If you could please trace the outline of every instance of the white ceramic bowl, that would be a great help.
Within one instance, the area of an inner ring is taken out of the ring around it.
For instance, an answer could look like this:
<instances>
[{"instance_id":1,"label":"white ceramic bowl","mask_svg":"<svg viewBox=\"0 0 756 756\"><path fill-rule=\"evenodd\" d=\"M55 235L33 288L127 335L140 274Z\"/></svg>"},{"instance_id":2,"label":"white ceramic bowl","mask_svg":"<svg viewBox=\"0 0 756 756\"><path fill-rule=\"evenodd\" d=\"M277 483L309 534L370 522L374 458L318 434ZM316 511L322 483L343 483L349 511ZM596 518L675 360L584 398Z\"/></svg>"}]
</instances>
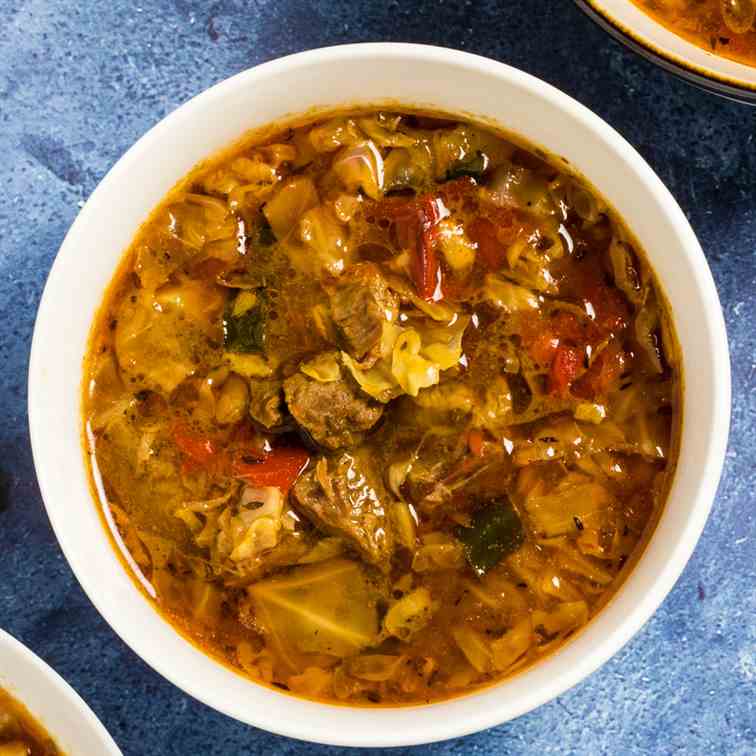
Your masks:
<instances>
[{"instance_id":1,"label":"white ceramic bowl","mask_svg":"<svg viewBox=\"0 0 756 756\"><path fill-rule=\"evenodd\" d=\"M695 45L666 28L644 12L630 0L576 0L577 4L591 17L610 33L629 47L660 66L688 81L711 92L749 104L756 104L756 66L745 65L713 53Z\"/></svg>"},{"instance_id":2,"label":"white ceramic bowl","mask_svg":"<svg viewBox=\"0 0 756 756\"><path fill-rule=\"evenodd\" d=\"M615 131L575 101L541 81L493 60L439 48L399 44L367 44L310 51L267 63L216 85L170 114L126 153L95 190L67 235L51 271L39 309L30 361L29 412L35 465L48 513L65 555L89 597L119 635L162 675L205 703L240 720L284 735L337 745L395 746L440 740L476 731L518 716L561 693L599 667L636 633L665 597L688 560L703 527L717 487L726 447L730 404L729 361L725 329L716 290L700 246L678 205L643 159ZM389 100L488 117L576 165L621 213L648 253L674 310L686 374L685 409L679 468L665 511L640 563L612 601L582 633L558 653L510 680L468 696L424 707L354 708L314 703L259 686L215 662L177 634L139 593L113 552L90 495L81 447L80 388L87 336L96 309L121 256L142 221L173 184L198 161L237 139L245 130L312 107L376 103Z\"/></svg>"},{"instance_id":3,"label":"white ceramic bowl","mask_svg":"<svg viewBox=\"0 0 756 756\"><path fill-rule=\"evenodd\" d=\"M50 667L30 650L7 633L0 629L0 686L18 700L47 731L62 751L69 756L121 756L120 750L92 711L73 689Z\"/></svg>"}]
</instances>

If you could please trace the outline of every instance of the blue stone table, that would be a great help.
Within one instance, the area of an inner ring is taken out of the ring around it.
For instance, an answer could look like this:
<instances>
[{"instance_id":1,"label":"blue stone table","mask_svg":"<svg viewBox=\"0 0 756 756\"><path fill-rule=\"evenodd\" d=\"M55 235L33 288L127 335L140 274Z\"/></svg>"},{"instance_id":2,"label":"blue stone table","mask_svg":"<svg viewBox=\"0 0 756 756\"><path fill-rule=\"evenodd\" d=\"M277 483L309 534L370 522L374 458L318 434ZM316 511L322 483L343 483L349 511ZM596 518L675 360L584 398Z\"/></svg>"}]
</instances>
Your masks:
<instances>
[{"instance_id":1,"label":"blue stone table","mask_svg":"<svg viewBox=\"0 0 756 756\"><path fill-rule=\"evenodd\" d=\"M89 703L128 756L291 753L332 754L340 749L306 745L239 724L189 698L148 668L109 629L80 589L59 550L40 500L31 458L26 415L26 372L34 315L46 275L64 235L81 205L110 166L140 135L186 99L227 76L273 57L327 44L382 40L413 41L458 47L508 62L556 85L608 120L642 153L677 197L701 240L717 283L729 331L734 387L732 434L723 480L705 532L683 576L652 620L615 658L573 690L518 720L467 738L409 751L439 754L745 754L756 754L756 307L756 110L701 93L626 51L586 19L568 0L473 2L461 0L288 2L284 0L148 1L0 0L0 545L0 624L45 658Z\"/></svg>"}]
</instances>

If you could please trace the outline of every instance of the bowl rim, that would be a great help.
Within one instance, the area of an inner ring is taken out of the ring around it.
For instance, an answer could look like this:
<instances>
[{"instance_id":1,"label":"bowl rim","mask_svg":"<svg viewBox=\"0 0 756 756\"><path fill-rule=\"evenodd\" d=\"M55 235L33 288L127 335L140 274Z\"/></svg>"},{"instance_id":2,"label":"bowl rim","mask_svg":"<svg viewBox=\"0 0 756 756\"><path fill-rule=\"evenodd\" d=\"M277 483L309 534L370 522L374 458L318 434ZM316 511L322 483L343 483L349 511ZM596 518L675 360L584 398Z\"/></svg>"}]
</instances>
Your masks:
<instances>
[{"instance_id":1,"label":"bowl rim","mask_svg":"<svg viewBox=\"0 0 756 756\"><path fill-rule=\"evenodd\" d=\"M319 48L272 60L223 80L186 102L155 125L124 154L101 181L70 228L53 263L40 303L32 341L29 371L29 422L34 462L46 510L61 547L82 588L112 628L146 663L183 691L215 709L244 722L289 737L338 746L406 746L443 740L479 731L524 714L576 685L620 650L657 609L682 572L700 536L715 495L724 460L729 424L730 394L729 357L724 320L713 280L697 239L673 197L640 155L609 125L578 102L547 83L503 63L461 51L432 46L401 43L363 43ZM558 678L558 683L535 690L509 706L504 716L488 698L486 706L464 708L466 718L437 716L447 710L458 712L462 707L454 704L484 696L503 686L493 685L468 695L424 706L362 708L307 701L271 692L314 721L330 711L329 717L338 717L341 710L362 723L366 711L375 729L362 732L351 725L349 737L344 737L337 728L316 722L268 722L263 715L245 710L204 687L188 682L184 670L170 667L166 659L149 655L124 618L103 608L98 585L74 550L62 512L53 504L57 473L45 465L46 433L44 390L45 330L56 320L51 302L58 277L76 254L75 239L84 231L93 202L101 188L126 174L152 143L189 118L208 101L216 101L237 88L253 86L255 79L304 69L317 62L348 64L355 57L371 61L382 58L450 65L517 87L564 110L616 153L622 154L656 204L673 220L682 251L688 260L713 334L712 346L723 369L712 379L716 386L711 399L713 432L701 470L696 503L685 522L683 533L654 580L653 590L639 597L632 611L613 630ZM395 726L410 722L398 712L418 714L432 712L410 731Z\"/></svg>"},{"instance_id":2,"label":"bowl rim","mask_svg":"<svg viewBox=\"0 0 756 756\"><path fill-rule=\"evenodd\" d=\"M25 669L35 671L45 679L45 684L54 696L63 717L67 715L63 712L68 711L68 719L72 715L98 739L105 752L100 756L123 756L121 751L103 724L79 694L49 665L30 649L9 633L0 628L0 660L15 657ZM0 669L0 686L24 706L39 724L47 731L56 743L62 747L69 744L60 743L55 726L39 716L33 701L29 701L29 696L18 692L17 688L20 684L17 679L3 671L6 667L4 663Z\"/></svg>"},{"instance_id":3,"label":"bowl rim","mask_svg":"<svg viewBox=\"0 0 756 756\"><path fill-rule=\"evenodd\" d=\"M613 37L648 60L687 82L707 91L744 104L756 105L756 66L751 67L744 64L739 64L746 68L753 68L754 81L742 79L719 72L714 68L696 64L675 53L660 46L636 29L632 28L609 9L603 0L575 0L576 4L590 18ZM673 37L687 48L693 48L699 52L703 51L714 61L721 59L734 64L738 62L710 52L676 34L662 25L651 16L646 16L666 35ZM633 3L627 0L630 6L635 7Z\"/></svg>"}]
</instances>

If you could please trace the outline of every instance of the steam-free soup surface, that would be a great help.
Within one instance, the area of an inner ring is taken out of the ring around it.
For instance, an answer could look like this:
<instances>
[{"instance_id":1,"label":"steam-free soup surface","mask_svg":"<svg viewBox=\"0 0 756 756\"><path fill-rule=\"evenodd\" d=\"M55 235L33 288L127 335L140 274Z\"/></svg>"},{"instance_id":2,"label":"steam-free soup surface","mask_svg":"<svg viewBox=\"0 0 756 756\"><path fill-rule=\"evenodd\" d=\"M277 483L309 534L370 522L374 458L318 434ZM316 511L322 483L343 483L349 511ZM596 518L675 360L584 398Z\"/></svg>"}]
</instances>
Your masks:
<instances>
[{"instance_id":1,"label":"steam-free soup surface","mask_svg":"<svg viewBox=\"0 0 756 756\"><path fill-rule=\"evenodd\" d=\"M617 585L619 575L661 506L672 466L678 395L674 342L654 275L620 222L596 195L554 163L476 125L411 114L372 112L339 116L282 131L260 144L243 147L192 175L166 199L137 237L107 296L93 334L87 370L85 409L91 459L102 481L103 502L142 581L160 609L201 647L257 680L309 697L357 703L423 702L449 696L511 673L546 655L587 622Z\"/></svg>"},{"instance_id":2,"label":"steam-free soup surface","mask_svg":"<svg viewBox=\"0 0 756 756\"><path fill-rule=\"evenodd\" d=\"M24 706L6 691L0 688L0 756L62 756L56 745L44 729L33 717Z\"/></svg>"},{"instance_id":3,"label":"steam-free soup surface","mask_svg":"<svg viewBox=\"0 0 756 756\"><path fill-rule=\"evenodd\" d=\"M756 66L756 0L632 0L640 8L672 31L691 42L709 51L748 65Z\"/></svg>"}]
</instances>

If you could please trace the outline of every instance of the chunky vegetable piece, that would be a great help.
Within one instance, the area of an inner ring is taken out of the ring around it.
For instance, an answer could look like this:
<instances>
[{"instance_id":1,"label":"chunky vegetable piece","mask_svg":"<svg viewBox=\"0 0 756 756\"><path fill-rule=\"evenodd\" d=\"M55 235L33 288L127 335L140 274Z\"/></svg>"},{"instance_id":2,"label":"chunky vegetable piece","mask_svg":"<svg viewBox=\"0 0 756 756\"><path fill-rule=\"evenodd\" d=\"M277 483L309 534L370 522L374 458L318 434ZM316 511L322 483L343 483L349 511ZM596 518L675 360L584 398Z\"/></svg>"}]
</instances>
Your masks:
<instances>
[{"instance_id":1,"label":"chunky vegetable piece","mask_svg":"<svg viewBox=\"0 0 756 756\"><path fill-rule=\"evenodd\" d=\"M756 0L633 0L641 9L675 33L706 50L747 65L756 66Z\"/></svg>"},{"instance_id":2,"label":"chunky vegetable piece","mask_svg":"<svg viewBox=\"0 0 756 756\"><path fill-rule=\"evenodd\" d=\"M470 526L457 528L456 534L463 546L467 560L477 575L483 575L490 569L498 564L504 556L518 548L524 539L523 528L519 517L508 500L493 502L473 515Z\"/></svg>"},{"instance_id":3,"label":"chunky vegetable piece","mask_svg":"<svg viewBox=\"0 0 756 756\"><path fill-rule=\"evenodd\" d=\"M141 231L94 327L84 384L89 453L102 481L102 506L160 611L199 644L254 679L307 697L352 703L419 703L438 700L496 680L535 661L579 631L621 581L663 503L677 455L680 361L664 298L639 246L602 199L556 161L523 149L483 127L422 114L360 111L297 124L212 161L178 187Z\"/></svg>"}]
</instances>

